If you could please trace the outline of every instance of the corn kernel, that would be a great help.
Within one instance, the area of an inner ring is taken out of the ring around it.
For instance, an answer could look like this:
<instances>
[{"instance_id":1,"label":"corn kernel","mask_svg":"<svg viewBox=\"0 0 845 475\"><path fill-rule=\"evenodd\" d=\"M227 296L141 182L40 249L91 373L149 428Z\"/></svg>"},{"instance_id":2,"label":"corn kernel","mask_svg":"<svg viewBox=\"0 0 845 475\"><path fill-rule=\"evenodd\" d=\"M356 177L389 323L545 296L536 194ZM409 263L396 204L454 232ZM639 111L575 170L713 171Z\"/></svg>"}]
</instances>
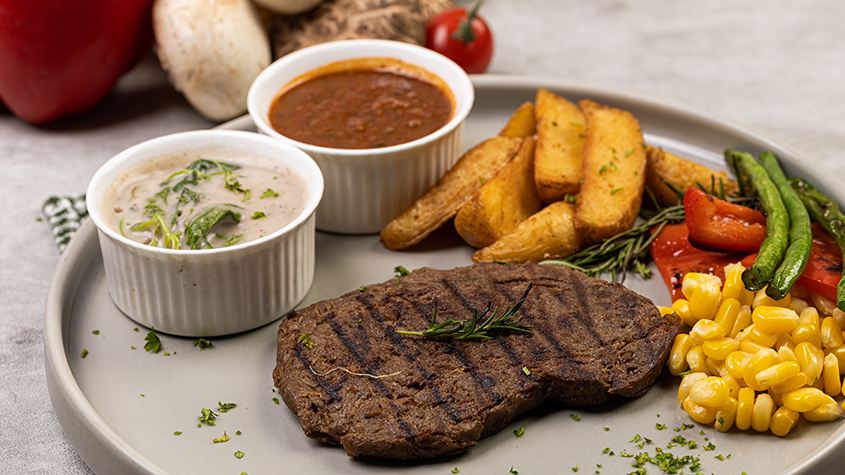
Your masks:
<instances>
[{"instance_id":1,"label":"corn kernel","mask_svg":"<svg viewBox=\"0 0 845 475\"><path fill-rule=\"evenodd\" d=\"M832 316L837 322L840 326L840 328L845 328L845 312L838 308L835 308L831 314L831 318Z\"/></svg>"},{"instance_id":2,"label":"corn kernel","mask_svg":"<svg viewBox=\"0 0 845 475\"><path fill-rule=\"evenodd\" d=\"M774 347L777 351L778 350L783 347L787 347L788 349L793 350L795 345L790 334L786 333L782 333L778 335L778 339Z\"/></svg>"},{"instance_id":3,"label":"corn kernel","mask_svg":"<svg viewBox=\"0 0 845 475\"><path fill-rule=\"evenodd\" d=\"M809 306L808 302L800 298L793 297L790 303L787 308L791 309L797 313L799 313Z\"/></svg>"},{"instance_id":4,"label":"corn kernel","mask_svg":"<svg viewBox=\"0 0 845 475\"><path fill-rule=\"evenodd\" d=\"M749 339L740 343L740 350L748 353L755 354L762 350L771 349Z\"/></svg>"},{"instance_id":5,"label":"corn kernel","mask_svg":"<svg viewBox=\"0 0 845 475\"><path fill-rule=\"evenodd\" d=\"M717 339L725 337L727 330L723 324L711 320L703 319L697 321L690 331L689 333L695 345L699 345L706 340Z\"/></svg>"},{"instance_id":6,"label":"corn kernel","mask_svg":"<svg viewBox=\"0 0 845 475\"><path fill-rule=\"evenodd\" d=\"M714 428L718 431L723 432L727 432L733 425L736 419L736 417L738 402L734 397L729 397L727 402L716 411Z\"/></svg>"},{"instance_id":7,"label":"corn kernel","mask_svg":"<svg viewBox=\"0 0 845 475\"><path fill-rule=\"evenodd\" d=\"M771 418L770 427L772 433L780 437L786 436L796 424L799 418L799 413L791 410L785 407L780 407Z\"/></svg>"},{"instance_id":8,"label":"corn kernel","mask_svg":"<svg viewBox=\"0 0 845 475\"><path fill-rule=\"evenodd\" d=\"M735 422L736 426L739 430L748 430L751 426L751 422L755 397L755 393L753 389L745 387L740 390L739 395Z\"/></svg>"},{"instance_id":9,"label":"corn kernel","mask_svg":"<svg viewBox=\"0 0 845 475\"><path fill-rule=\"evenodd\" d=\"M675 337L667 363L671 374L676 376L688 369L688 364L686 358L686 356L689 350L693 345L692 341L689 335L684 333L680 333Z\"/></svg>"},{"instance_id":10,"label":"corn kernel","mask_svg":"<svg viewBox=\"0 0 845 475\"><path fill-rule=\"evenodd\" d=\"M715 419L715 415L717 411L717 408L700 405L696 403L688 396L683 403L683 408L690 416L694 421L704 424L711 424Z\"/></svg>"},{"instance_id":11,"label":"corn kernel","mask_svg":"<svg viewBox=\"0 0 845 475\"><path fill-rule=\"evenodd\" d=\"M761 329L757 324L751 324L746 330L749 339L769 348L773 347L777 341L778 335L774 333L770 333Z\"/></svg>"},{"instance_id":12,"label":"corn kernel","mask_svg":"<svg viewBox=\"0 0 845 475\"><path fill-rule=\"evenodd\" d=\"M683 322L691 328L696 322L698 320L694 318L691 313L689 303L686 299L679 299L674 301L672 305L673 310L677 313Z\"/></svg>"},{"instance_id":13,"label":"corn kernel","mask_svg":"<svg viewBox=\"0 0 845 475\"><path fill-rule=\"evenodd\" d=\"M839 363L840 374L845 374L845 344L836 348L827 348L823 350L825 355L829 354L833 354L837 359Z\"/></svg>"},{"instance_id":14,"label":"corn kernel","mask_svg":"<svg viewBox=\"0 0 845 475\"><path fill-rule=\"evenodd\" d=\"M702 372L697 373L691 373L684 376L679 386L678 393L678 404L681 408L684 400L689 396L690 390L695 383L702 380L706 379L708 375Z\"/></svg>"},{"instance_id":15,"label":"corn kernel","mask_svg":"<svg viewBox=\"0 0 845 475\"><path fill-rule=\"evenodd\" d=\"M784 393L792 391L804 387L807 383L807 377L805 373L799 372L798 374L781 383L774 385L770 388L770 391L778 393Z\"/></svg>"},{"instance_id":16,"label":"corn kernel","mask_svg":"<svg viewBox=\"0 0 845 475\"><path fill-rule=\"evenodd\" d=\"M839 405L834 401L826 403L816 409L802 413L805 419L812 422L828 422L843 419L843 412Z\"/></svg>"},{"instance_id":17,"label":"corn kernel","mask_svg":"<svg viewBox=\"0 0 845 475\"><path fill-rule=\"evenodd\" d=\"M765 306L786 307L790 304L791 300L791 296L788 292L782 300L775 300L770 297L766 294L766 287L757 292L754 297L752 305L752 308L756 308L760 306Z\"/></svg>"},{"instance_id":18,"label":"corn kernel","mask_svg":"<svg viewBox=\"0 0 845 475\"><path fill-rule=\"evenodd\" d=\"M705 354L709 357L718 360L723 360L731 353L738 350L740 345L740 342L732 338L725 337L718 339L713 339L707 340L702 343L702 348Z\"/></svg>"},{"instance_id":19,"label":"corn kernel","mask_svg":"<svg viewBox=\"0 0 845 475\"><path fill-rule=\"evenodd\" d=\"M796 361L788 361L786 362L777 363L757 373L756 378L757 385L764 390L774 385L782 383L796 375L802 370Z\"/></svg>"},{"instance_id":20,"label":"corn kernel","mask_svg":"<svg viewBox=\"0 0 845 475\"><path fill-rule=\"evenodd\" d=\"M822 322L820 329L820 335L822 343L825 348L833 348L841 346L844 343L842 335L842 329L834 317L826 317Z\"/></svg>"},{"instance_id":21,"label":"corn kernel","mask_svg":"<svg viewBox=\"0 0 845 475\"><path fill-rule=\"evenodd\" d=\"M767 393L758 394L752 410L751 427L758 432L764 432L768 430L770 426L772 415L774 411L774 403L771 397Z\"/></svg>"},{"instance_id":22,"label":"corn kernel","mask_svg":"<svg viewBox=\"0 0 845 475\"><path fill-rule=\"evenodd\" d=\"M824 383L824 392L830 396L836 396L841 392L842 384L840 378L839 363L836 357L831 354L824 357L822 379Z\"/></svg>"},{"instance_id":23,"label":"corn kernel","mask_svg":"<svg viewBox=\"0 0 845 475\"><path fill-rule=\"evenodd\" d=\"M765 392L772 398L772 399L776 407L779 407L783 405L782 402L782 394L774 391L770 388Z\"/></svg>"},{"instance_id":24,"label":"corn kernel","mask_svg":"<svg viewBox=\"0 0 845 475\"><path fill-rule=\"evenodd\" d=\"M837 307L836 302L824 296L814 292L810 292L810 297L813 301L814 305L818 310L821 315L830 316Z\"/></svg>"},{"instance_id":25,"label":"corn kernel","mask_svg":"<svg viewBox=\"0 0 845 475\"><path fill-rule=\"evenodd\" d=\"M819 378L823 369L824 353L819 347L807 342L798 343L795 349L796 359L802 371L807 375L809 384L814 384Z\"/></svg>"},{"instance_id":26,"label":"corn kernel","mask_svg":"<svg viewBox=\"0 0 845 475\"><path fill-rule=\"evenodd\" d=\"M754 354L741 351L734 351L725 358L725 366L729 374L737 379L744 377L742 371L754 355Z\"/></svg>"},{"instance_id":27,"label":"corn kernel","mask_svg":"<svg viewBox=\"0 0 845 475\"><path fill-rule=\"evenodd\" d=\"M682 285L682 292L688 299L692 316L697 320L706 319L711 320L715 317L721 298L721 279L716 276L700 273L687 273L684 277Z\"/></svg>"},{"instance_id":28,"label":"corn kernel","mask_svg":"<svg viewBox=\"0 0 845 475\"><path fill-rule=\"evenodd\" d=\"M753 310L752 319L757 329L771 334L775 334L783 332L790 332L799 324L799 317L797 313L789 308L765 306L758 306ZM775 336L775 342L777 337Z\"/></svg>"},{"instance_id":29,"label":"corn kernel","mask_svg":"<svg viewBox=\"0 0 845 475\"><path fill-rule=\"evenodd\" d=\"M728 388L728 395L734 398L738 396L739 391L744 384L745 381L739 380L726 372L721 376L725 383Z\"/></svg>"},{"instance_id":30,"label":"corn kernel","mask_svg":"<svg viewBox=\"0 0 845 475\"><path fill-rule=\"evenodd\" d=\"M819 314L817 309L813 307L808 307L799 312L799 324L810 324L820 328L820 319Z\"/></svg>"},{"instance_id":31,"label":"corn kernel","mask_svg":"<svg viewBox=\"0 0 845 475\"><path fill-rule=\"evenodd\" d=\"M778 354L777 360L780 363L788 361L798 361L793 350L786 346L782 346L777 350Z\"/></svg>"},{"instance_id":32,"label":"corn kernel","mask_svg":"<svg viewBox=\"0 0 845 475\"><path fill-rule=\"evenodd\" d=\"M686 359L689 367L692 372L700 372L709 374L709 369L706 363L706 356L703 352L701 346L694 346L687 352Z\"/></svg>"},{"instance_id":33,"label":"corn kernel","mask_svg":"<svg viewBox=\"0 0 845 475\"><path fill-rule=\"evenodd\" d=\"M715 408L721 407L726 403L729 396L729 390L723 379L717 376L712 376L695 383L690 389L689 398L696 403L700 405Z\"/></svg>"},{"instance_id":34,"label":"corn kernel","mask_svg":"<svg viewBox=\"0 0 845 475\"><path fill-rule=\"evenodd\" d=\"M716 360L709 357L705 357L705 363L708 369L708 374L715 376L721 376L721 373L724 369L724 360Z\"/></svg>"},{"instance_id":35,"label":"corn kernel","mask_svg":"<svg viewBox=\"0 0 845 475\"><path fill-rule=\"evenodd\" d=\"M777 354L774 350L767 348L757 352L744 367L742 376L744 381L748 386L756 391L762 391L763 389L757 382L756 377L758 373L776 363L777 359Z\"/></svg>"},{"instance_id":36,"label":"corn kernel","mask_svg":"<svg viewBox=\"0 0 845 475\"><path fill-rule=\"evenodd\" d=\"M818 390L823 392L824 390L824 383L823 379L820 374L820 377L815 380L815 382L810 383L806 386L810 387L818 389Z\"/></svg>"},{"instance_id":37,"label":"corn kernel","mask_svg":"<svg viewBox=\"0 0 845 475\"><path fill-rule=\"evenodd\" d=\"M722 301L716 314L714 321L718 322L724 325L728 330L732 329L741 308L742 307L738 300L733 298L729 298Z\"/></svg>"},{"instance_id":38,"label":"corn kernel","mask_svg":"<svg viewBox=\"0 0 845 475\"><path fill-rule=\"evenodd\" d=\"M805 387L792 391L783 394L783 406L801 413L816 409L824 404L828 401L825 394L821 391L815 388L809 387Z\"/></svg>"},{"instance_id":39,"label":"corn kernel","mask_svg":"<svg viewBox=\"0 0 845 475\"><path fill-rule=\"evenodd\" d=\"M661 316L665 316L674 313L674 309L670 308L672 307L660 306L658 305L657 307L659 311Z\"/></svg>"},{"instance_id":40,"label":"corn kernel","mask_svg":"<svg viewBox=\"0 0 845 475\"><path fill-rule=\"evenodd\" d=\"M811 324L799 324L792 332L791 334L793 341L796 346L803 342L808 342L820 348L822 347L821 336L819 331L819 327Z\"/></svg>"},{"instance_id":41,"label":"corn kernel","mask_svg":"<svg viewBox=\"0 0 845 475\"><path fill-rule=\"evenodd\" d=\"M740 263L726 265L724 271L726 277L724 287L722 291L722 301L729 299L734 299L740 302L744 305L751 305L754 296L753 292L746 290L741 278L741 274L746 269Z\"/></svg>"},{"instance_id":42,"label":"corn kernel","mask_svg":"<svg viewBox=\"0 0 845 475\"><path fill-rule=\"evenodd\" d=\"M736 320L733 326L727 336L733 338L737 338L738 334L752 323L752 311L750 306L743 305L738 312Z\"/></svg>"}]
</instances>

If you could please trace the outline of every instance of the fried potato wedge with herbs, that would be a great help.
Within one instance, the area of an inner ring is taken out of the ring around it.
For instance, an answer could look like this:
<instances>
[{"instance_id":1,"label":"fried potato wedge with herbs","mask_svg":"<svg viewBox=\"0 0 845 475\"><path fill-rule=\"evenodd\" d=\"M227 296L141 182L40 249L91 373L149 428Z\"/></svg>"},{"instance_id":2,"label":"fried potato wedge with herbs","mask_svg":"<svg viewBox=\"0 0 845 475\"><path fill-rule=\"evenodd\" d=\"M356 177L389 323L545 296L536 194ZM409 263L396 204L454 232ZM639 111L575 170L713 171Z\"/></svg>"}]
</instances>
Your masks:
<instances>
[{"instance_id":1,"label":"fried potato wedge with herbs","mask_svg":"<svg viewBox=\"0 0 845 475\"><path fill-rule=\"evenodd\" d=\"M534 183L534 139L526 135L515 158L491 180L482 186L460 210L455 217L454 225L457 232L468 244L478 248L488 246L517 227L523 221L541 209L543 205L537 193Z\"/></svg>"},{"instance_id":2,"label":"fried potato wedge with herbs","mask_svg":"<svg viewBox=\"0 0 845 475\"><path fill-rule=\"evenodd\" d=\"M728 177L727 173L714 171L705 166L674 155L659 148L648 147L646 153L647 158L646 173L646 186L650 189L658 203L662 205L674 205L678 203L679 197L666 183L670 184L684 193L690 186L696 186L698 182L707 189L719 194L723 189L725 193L736 191L738 186L736 181Z\"/></svg>"},{"instance_id":3,"label":"fried potato wedge with herbs","mask_svg":"<svg viewBox=\"0 0 845 475\"><path fill-rule=\"evenodd\" d=\"M549 205L519 224L515 230L499 239L491 245L476 252L471 258L476 262L491 262L495 261L514 262L524 262L555 258L563 258L580 250L584 244L574 225L575 206L565 201L559 201Z\"/></svg>"},{"instance_id":4,"label":"fried potato wedge with herbs","mask_svg":"<svg viewBox=\"0 0 845 475\"><path fill-rule=\"evenodd\" d=\"M584 149L583 168L584 178L576 204L575 227L587 243L596 243L629 229L633 226L641 205L646 173L646 147L643 141L640 125L635 117L627 111L598 104L589 100L581 100L579 105L586 119L586 137Z\"/></svg>"},{"instance_id":5,"label":"fried potato wedge with herbs","mask_svg":"<svg viewBox=\"0 0 845 475\"><path fill-rule=\"evenodd\" d=\"M486 181L490 180L515 157L523 139L497 136L486 140L465 153L452 168L431 187L408 209L388 224L381 232L381 239L386 247L394 250L407 248L419 242L454 216L458 211Z\"/></svg>"},{"instance_id":6,"label":"fried potato wedge with herbs","mask_svg":"<svg viewBox=\"0 0 845 475\"><path fill-rule=\"evenodd\" d=\"M584 116L575 104L545 89L539 89L536 95L535 116L537 127L537 142L535 154L535 182L539 195L544 202L551 203L563 199L567 194L574 195L578 193L583 176L582 162L585 133Z\"/></svg>"},{"instance_id":7,"label":"fried potato wedge with herbs","mask_svg":"<svg viewBox=\"0 0 845 475\"><path fill-rule=\"evenodd\" d=\"M517 138L534 137L536 127L535 118L535 110L532 102L526 102L519 107L513 114L504 128L499 133L500 136Z\"/></svg>"}]
</instances>

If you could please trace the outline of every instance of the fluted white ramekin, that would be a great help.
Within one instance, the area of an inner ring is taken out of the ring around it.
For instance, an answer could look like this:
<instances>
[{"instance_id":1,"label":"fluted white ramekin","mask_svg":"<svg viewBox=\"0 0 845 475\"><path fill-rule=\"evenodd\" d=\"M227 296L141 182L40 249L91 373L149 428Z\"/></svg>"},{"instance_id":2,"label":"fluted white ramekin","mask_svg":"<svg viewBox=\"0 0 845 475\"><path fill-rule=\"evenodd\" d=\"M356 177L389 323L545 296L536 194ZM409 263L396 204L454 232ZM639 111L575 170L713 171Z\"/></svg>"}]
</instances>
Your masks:
<instances>
[{"instance_id":1,"label":"fluted white ramekin","mask_svg":"<svg viewBox=\"0 0 845 475\"><path fill-rule=\"evenodd\" d=\"M319 164L325 179L325 194L317 213L317 229L349 234L377 233L390 221L404 211L456 162L462 151L464 122L473 105L474 90L470 79L459 66L444 56L420 46L385 40L343 40L312 46L287 55L274 62L257 77L249 91L247 102L249 113L260 132L304 150ZM342 149L316 146L296 141L276 132L269 123L269 108L280 89L292 80L321 66L344 60L369 57L391 57L423 68L441 78L451 90L455 100L455 110L452 118L445 126L423 138L394 146L372 149Z\"/></svg>"},{"instance_id":2,"label":"fluted white ramekin","mask_svg":"<svg viewBox=\"0 0 845 475\"><path fill-rule=\"evenodd\" d=\"M318 166L301 150L265 136L247 132L210 130L186 132L156 138L131 147L112 158L99 169L90 182L87 193L89 213L98 230L108 290L113 301L122 312L140 324L171 334L189 336L215 336L246 331L273 321L292 309L307 293L313 280L315 259L315 211L323 192L323 179ZM106 201L111 186L130 168L142 161L164 154L217 145L226 150L264 157L287 167L300 176L305 184L307 198L300 215L285 227L260 239L225 248L202 250L171 250L144 245L126 238L108 226L105 216L112 207Z\"/></svg>"}]
</instances>

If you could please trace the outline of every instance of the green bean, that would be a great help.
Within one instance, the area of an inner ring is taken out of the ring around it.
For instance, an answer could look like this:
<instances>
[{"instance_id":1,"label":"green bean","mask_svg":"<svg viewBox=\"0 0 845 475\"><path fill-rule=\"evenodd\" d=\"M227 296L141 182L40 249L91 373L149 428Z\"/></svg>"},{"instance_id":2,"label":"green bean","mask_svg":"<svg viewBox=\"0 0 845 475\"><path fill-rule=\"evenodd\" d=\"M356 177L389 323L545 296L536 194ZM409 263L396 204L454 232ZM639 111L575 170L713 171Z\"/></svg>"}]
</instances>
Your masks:
<instances>
[{"instance_id":1,"label":"green bean","mask_svg":"<svg viewBox=\"0 0 845 475\"><path fill-rule=\"evenodd\" d=\"M759 158L760 165L765 169L780 194L788 213L790 223L789 240L790 244L786 251L783 261L777 269L766 290L767 295L776 300L783 299L803 272L809 260L810 253L812 249L812 234L808 212L801 200L788 182L774 154L765 151Z\"/></svg>"},{"instance_id":2,"label":"green bean","mask_svg":"<svg viewBox=\"0 0 845 475\"><path fill-rule=\"evenodd\" d=\"M845 216L840 210L836 202L820 192L801 178L796 177L789 180L792 187L804 204L812 218L822 226L833 238L845 257ZM845 269L837 287L837 306L845 312Z\"/></svg>"},{"instance_id":3,"label":"green bean","mask_svg":"<svg viewBox=\"0 0 845 475\"><path fill-rule=\"evenodd\" d=\"M726 161L740 174L744 172L758 196L767 219L767 235L762 244L753 265L743 272L742 279L747 290L756 291L761 289L770 282L772 275L782 260L788 244L789 222L789 217L780 194L764 168L748 153L731 150L725 150Z\"/></svg>"}]
</instances>

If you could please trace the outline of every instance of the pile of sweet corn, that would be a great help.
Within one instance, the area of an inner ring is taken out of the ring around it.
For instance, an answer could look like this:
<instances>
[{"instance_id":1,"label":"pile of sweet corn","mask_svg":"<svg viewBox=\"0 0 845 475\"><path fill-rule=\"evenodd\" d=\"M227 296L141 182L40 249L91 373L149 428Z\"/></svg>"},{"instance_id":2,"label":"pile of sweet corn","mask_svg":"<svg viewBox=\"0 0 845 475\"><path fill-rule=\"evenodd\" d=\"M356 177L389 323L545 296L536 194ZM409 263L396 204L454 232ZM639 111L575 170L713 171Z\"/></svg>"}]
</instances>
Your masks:
<instances>
[{"instance_id":1,"label":"pile of sweet corn","mask_svg":"<svg viewBox=\"0 0 845 475\"><path fill-rule=\"evenodd\" d=\"M843 418L843 411L833 397L845 391L840 375L845 374L845 315L832 301L796 285L783 300L775 301L767 296L764 289L756 293L746 290L741 280L743 265L733 264L725 268L725 283L723 289L720 278L707 274L689 273L683 278L682 289L685 299L676 300L671 307L661 307L661 313L677 313L691 331L677 335L670 353L667 366L673 375L683 375L678 394L678 403L695 421L705 424L713 423L716 430L726 432L734 425L741 430L772 431L775 435L785 436L796 424L801 414L808 421L831 421Z\"/></svg>"}]
</instances>

